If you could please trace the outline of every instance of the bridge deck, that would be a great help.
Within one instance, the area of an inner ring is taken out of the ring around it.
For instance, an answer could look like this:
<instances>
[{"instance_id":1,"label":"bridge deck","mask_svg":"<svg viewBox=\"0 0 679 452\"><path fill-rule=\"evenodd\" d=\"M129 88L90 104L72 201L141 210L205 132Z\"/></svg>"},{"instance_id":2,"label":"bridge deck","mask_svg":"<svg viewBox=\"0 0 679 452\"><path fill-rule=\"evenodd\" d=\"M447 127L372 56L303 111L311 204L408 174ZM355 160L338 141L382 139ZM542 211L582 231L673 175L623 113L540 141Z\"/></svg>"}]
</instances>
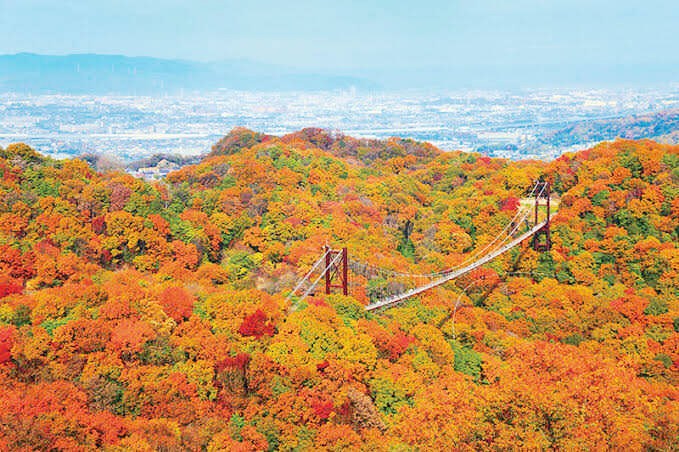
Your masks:
<instances>
[{"instance_id":1,"label":"bridge deck","mask_svg":"<svg viewBox=\"0 0 679 452\"><path fill-rule=\"evenodd\" d=\"M406 292L373 303L366 306L365 309L369 311L392 306L401 302L408 298L443 284L459 277L481 266L516 246L539 231L546 224L545 220L502 247L486 255L469 265L448 274L425 285L414 288Z\"/></svg>"}]
</instances>

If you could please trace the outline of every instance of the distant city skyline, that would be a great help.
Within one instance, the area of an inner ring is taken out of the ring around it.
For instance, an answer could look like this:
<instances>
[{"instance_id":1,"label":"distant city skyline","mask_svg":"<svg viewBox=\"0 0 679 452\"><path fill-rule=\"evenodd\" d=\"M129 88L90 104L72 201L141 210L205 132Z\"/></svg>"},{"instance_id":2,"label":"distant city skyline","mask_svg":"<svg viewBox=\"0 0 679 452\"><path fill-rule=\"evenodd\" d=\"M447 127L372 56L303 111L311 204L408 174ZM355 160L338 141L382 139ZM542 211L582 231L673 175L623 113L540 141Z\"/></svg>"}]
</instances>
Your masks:
<instances>
[{"instance_id":1,"label":"distant city skyline","mask_svg":"<svg viewBox=\"0 0 679 452\"><path fill-rule=\"evenodd\" d=\"M367 94L354 91L265 93L224 91L186 96L34 95L0 93L0 146L5 147L14 142L26 142L41 152L57 157L71 157L87 153L104 153L128 162L159 153L190 155L206 154L215 142L235 127L246 127L259 132L281 136L307 127L318 127L360 138L385 138L396 136L429 142L445 150L473 151L504 158L553 158L564 152L587 148L597 142L617 137L658 139L663 142L678 142L677 127L679 123L679 88L672 90L539 90L521 93L470 91L450 92L444 95L429 95L421 93L393 93Z\"/></svg>"},{"instance_id":2,"label":"distant city skyline","mask_svg":"<svg viewBox=\"0 0 679 452\"><path fill-rule=\"evenodd\" d=\"M202 61L243 59L327 73L366 77L389 86L410 87L422 84L463 86L481 80L487 85L562 85L622 83L679 83L679 46L675 29L679 19L679 4L670 0L628 1L581 0L453 1L440 0L419 2L366 0L344 2L312 1L188 1L168 0L161 2L122 0L112 1L94 0L88 1L0 0L1 54L28 52L58 55L84 53L116 54Z\"/></svg>"}]
</instances>

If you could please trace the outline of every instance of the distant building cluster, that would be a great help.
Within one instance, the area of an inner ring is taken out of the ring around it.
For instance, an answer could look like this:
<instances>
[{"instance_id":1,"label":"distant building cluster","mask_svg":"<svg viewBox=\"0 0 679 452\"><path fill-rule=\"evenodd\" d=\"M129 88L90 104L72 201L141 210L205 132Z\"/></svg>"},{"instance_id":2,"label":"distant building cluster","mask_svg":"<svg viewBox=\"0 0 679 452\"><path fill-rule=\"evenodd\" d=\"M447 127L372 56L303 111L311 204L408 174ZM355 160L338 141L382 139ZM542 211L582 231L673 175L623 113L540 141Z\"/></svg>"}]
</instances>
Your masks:
<instances>
[{"instance_id":1,"label":"distant building cluster","mask_svg":"<svg viewBox=\"0 0 679 452\"><path fill-rule=\"evenodd\" d=\"M139 168L138 170L129 172L134 176L148 180L156 180L164 178L168 174L173 171L180 169L180 165L169 161L165 159L161 159L155 166Z\"/></svg>"},{"instance_id":2,"label":"distant building cluster","mask_svg":"<svg viewBox=\"0 0 679 452\"><path fill-rule=\"evenodd\" d=\"M0 94L0 146L23 140L43 152L59 158L95 152L114 155L124 161L132 161L160 153L195 155L206 153L217 140L237 125L261 132L280 135L308 127L317 127L340 131L351 136L373 138L397 136L430 142L445 150L477 151L488 155L509 158L551 158L567 150L583 148L592 142L584 135L580 141L566 140L557 132L578 122L616 118L679 107L679 86L654 90L539 90L516 92L472 92L426 93L362 93L355 90L303 93L257 93L222 90L208 95L151 97ZM165 169L147 170L150 177Z\"/></svg>"}]
</instances>

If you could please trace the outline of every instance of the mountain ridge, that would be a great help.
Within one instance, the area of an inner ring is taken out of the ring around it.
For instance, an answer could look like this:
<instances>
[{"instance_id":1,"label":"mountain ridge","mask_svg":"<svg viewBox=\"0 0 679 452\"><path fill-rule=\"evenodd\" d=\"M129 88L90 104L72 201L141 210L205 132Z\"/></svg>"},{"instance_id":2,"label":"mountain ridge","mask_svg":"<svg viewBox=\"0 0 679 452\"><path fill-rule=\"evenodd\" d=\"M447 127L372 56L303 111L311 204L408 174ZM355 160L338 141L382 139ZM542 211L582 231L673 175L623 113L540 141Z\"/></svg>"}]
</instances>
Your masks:
<instances>
[{"instance_id":1,"label":"mountain ridge","mask_svg":"<svg viewBox=\"0 0 679 452\"><path fill-rule=\"evenodd\" d=\"M239 59L210 62L202 62L180 59L167 59L152 57L97 54L93 53L61 55L47 55L23 53L0 55L0 91L14 92L87 94L173 94L185 91L206 91L222 89L274 91L312 91L356 88L361 89L372 89L378 86L374 82L362 78L340 75L307 72L287 67Z\"/></svg>"}]
</instances>

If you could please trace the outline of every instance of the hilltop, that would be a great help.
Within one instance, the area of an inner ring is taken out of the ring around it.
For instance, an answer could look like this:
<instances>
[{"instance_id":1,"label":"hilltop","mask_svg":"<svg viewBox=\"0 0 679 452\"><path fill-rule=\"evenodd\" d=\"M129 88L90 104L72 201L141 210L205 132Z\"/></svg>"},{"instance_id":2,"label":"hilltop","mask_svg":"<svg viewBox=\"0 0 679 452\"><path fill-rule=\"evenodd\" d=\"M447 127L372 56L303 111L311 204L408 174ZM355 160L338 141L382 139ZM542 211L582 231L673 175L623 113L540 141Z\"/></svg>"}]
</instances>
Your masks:
<instances>
[{"instance_id":1,"label":"hilltop","mask_svg":"<svg viewBox=\"0 0 679 452\"><path fill-rule=\"evenodd\" d=\"M361 162L366 165L377 160L383 161L395 158L411 156L416 158L421 163L426 163L443 152L429 143L395 137L386 140L370 139L357 139L338 132L333 132L318 128L306 128L294 133L285 135L279 139L275 136L258 133L242 127L237 127L216 143L208 157L234 154L262 143L295 145L304 148L317 148L342 158L351 163Z\"/></svg>"},{"instance_id":2,"label":"hilltop","mask_svg":"<svg viewBox=\"0 0 679 452\"><path fill-rule=\"evenodd\" d=\"M0 444L6 448L56 448L262 450L373 448L377 450L466 448L483 449L674 449L679 431L679 147L648 141L615 140L550 161L513 161L460 152L442 152L428 144L405 139L361 140L313 128L278 137L236 128L199 162L171 173L162 181L146 182L119 171L97 172L80 160L52 160L19 143L0 150L0 401ZM523 197L536 179L548 180L560 198L559 213L553 222L551 252L539 253L526 245L511 251L466 278L418 297L386 313L366 313L363 307L389 280L367 282L356 276L350 296L317 294L292 310L286 292L317 258L323 245L344 246L363 261L400 271L432 272L455 265L494 238L516 211ZM456 299L465 306L452 317Z\"/></svg>"}]
</instances>

